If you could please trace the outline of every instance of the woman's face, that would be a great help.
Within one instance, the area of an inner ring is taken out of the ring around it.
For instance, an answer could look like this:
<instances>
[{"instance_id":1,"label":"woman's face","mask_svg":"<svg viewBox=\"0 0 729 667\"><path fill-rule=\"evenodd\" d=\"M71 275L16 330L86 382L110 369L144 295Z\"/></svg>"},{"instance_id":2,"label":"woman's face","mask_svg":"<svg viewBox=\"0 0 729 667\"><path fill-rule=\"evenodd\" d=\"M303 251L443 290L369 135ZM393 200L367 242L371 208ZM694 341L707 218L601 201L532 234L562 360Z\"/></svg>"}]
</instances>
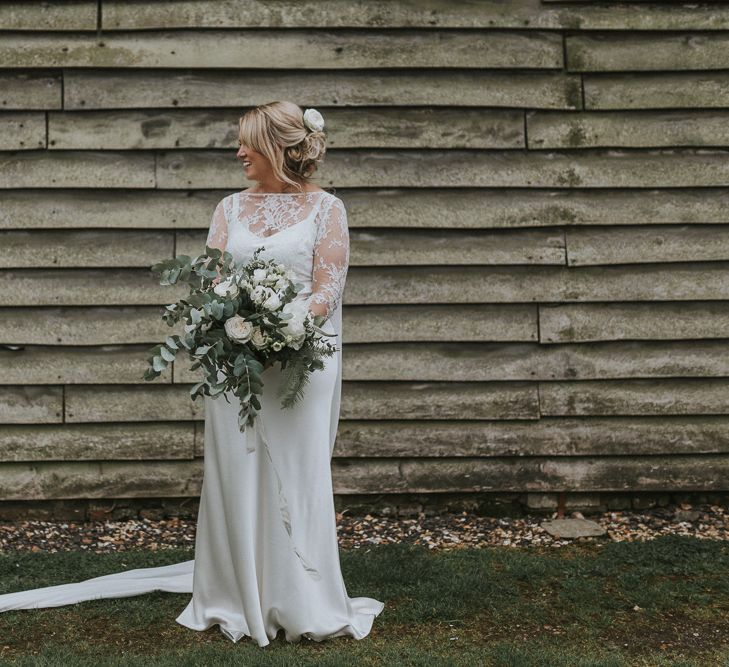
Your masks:
<instances>
[{"instance_id":1,"label":"woman's face","mask_svg":"<svg viewBox=\"0 0 729 667\"><path fill-rule=\"evenodd\" d=\"M271 172L270 164L267 158L261 153L244 145L239 141L239 148L237 152L237 159L241 161L246 178L253 180L264 180Z\"/></svg>"}]
</instances>

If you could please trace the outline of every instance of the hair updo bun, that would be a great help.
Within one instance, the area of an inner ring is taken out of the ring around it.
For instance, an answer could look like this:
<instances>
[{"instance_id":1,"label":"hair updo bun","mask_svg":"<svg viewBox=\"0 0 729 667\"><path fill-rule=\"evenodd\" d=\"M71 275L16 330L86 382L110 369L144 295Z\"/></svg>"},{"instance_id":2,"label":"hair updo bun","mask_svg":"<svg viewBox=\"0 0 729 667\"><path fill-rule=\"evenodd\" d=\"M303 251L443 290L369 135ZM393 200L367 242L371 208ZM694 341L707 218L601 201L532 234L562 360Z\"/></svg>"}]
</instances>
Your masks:
<instances>
[{"instance_id":1,"label":"hair updo bun","mask_svg":"<svg viewBox=\"0 0 729 667\"><path fill-rule=\"evenodd\" d=\"M301 141L293 146L289 146L284 149L284 162L286 167L293 173L302 178L309 178L316 170L318 163L322 161L326 153L326 134L321 130L308 131Z\"/></svg>"}]
</instances>

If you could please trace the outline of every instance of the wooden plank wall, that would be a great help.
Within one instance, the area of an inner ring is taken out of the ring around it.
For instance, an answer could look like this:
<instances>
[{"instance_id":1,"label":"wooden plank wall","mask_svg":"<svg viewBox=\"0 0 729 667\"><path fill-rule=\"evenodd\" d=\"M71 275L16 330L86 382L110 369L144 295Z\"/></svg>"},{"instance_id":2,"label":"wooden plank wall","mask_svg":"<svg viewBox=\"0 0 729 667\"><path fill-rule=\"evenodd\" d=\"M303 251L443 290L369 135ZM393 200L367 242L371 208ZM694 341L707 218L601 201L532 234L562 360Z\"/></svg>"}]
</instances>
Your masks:
<instances>
[{"instance_id":1,"label":"wooden plank wall","mask_svg":"<svg viewBox=\"0 0 729 667\"><path fill-rule=\"evenodd\" d=\"M237 118L251 106L283 97L322 110L331 141L318 183L335 188L348 207L352 244L351 265L345 297L345 387L333 471L336 495L399 493L729 491L729 4L551 2L535 0L456 2L257 1L0 2L0 343L0 501L71 499L195 497L201 488L203 413L187 396L192 377L182 364L152 384L141 380L148 348L168 331L158 314L178 294L157 285L148 266L163 257L201 252L213 207L222 196L248 186L235 159Z\"/></svg>"}]
</instances>

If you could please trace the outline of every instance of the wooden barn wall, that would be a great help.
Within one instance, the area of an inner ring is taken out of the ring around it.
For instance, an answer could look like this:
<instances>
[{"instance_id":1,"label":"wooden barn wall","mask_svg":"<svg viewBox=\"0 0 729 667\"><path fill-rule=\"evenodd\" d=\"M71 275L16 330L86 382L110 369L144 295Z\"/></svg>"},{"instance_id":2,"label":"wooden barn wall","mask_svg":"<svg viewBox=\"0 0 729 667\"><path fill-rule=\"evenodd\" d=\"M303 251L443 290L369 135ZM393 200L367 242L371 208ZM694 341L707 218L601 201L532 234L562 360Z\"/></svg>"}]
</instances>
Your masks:
<instances>
[{"instance_id":1,"label":"wooden barn wall","mask_svg":"<svg viewBox=\"0 0 729 667\"><path fill-rule=\"evenodd\" d=\"M149 348L169 331L158 315L182 292L158 286L149 266L163 257L201 252L213 208L221 197L249 186L235 157L237 118L251 106L282 98L322 110L331 142L317 182L343 198L350 214L351 264L344 300L344 380L342 416L332 467L336 495L401 493L719 491L729 487L729 4L551 2L536 0L457 2L260 1L0 2L0 422L0 501L196 497L200 490L203 449L203 405L188 398L193 377L183 362L154 382L141 380Z\"/></svg>"}]
</instances>

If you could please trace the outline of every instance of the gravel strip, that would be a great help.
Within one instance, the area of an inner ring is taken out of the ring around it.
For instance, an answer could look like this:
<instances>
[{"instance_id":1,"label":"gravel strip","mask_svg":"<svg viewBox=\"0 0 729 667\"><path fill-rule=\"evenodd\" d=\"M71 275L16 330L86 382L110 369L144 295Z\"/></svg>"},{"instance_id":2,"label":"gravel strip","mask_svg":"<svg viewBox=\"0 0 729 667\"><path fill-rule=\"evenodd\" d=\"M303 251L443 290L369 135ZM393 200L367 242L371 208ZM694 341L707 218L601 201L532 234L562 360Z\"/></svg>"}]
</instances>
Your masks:
<instances>
[{"instance_id":1,"label":"gravel strip","mask_svg":"<svg viewBox=\"0 0 729 667\"><path fill-rule=\"evenodd\" d=\"M548 517L534 516L519 518L488 517L465 512L429 516L422 513L416 518L399 518L373 515L353 516L337 513L339 544L345 549L366 547L375 544L403 542L426 546L432 549L476 548L488 546L528 547L533 546L561 546L574 542L639 541L670 534L717 540L729 540L729 508L715 505L692 506L685 503L675 508L659 508L641 511L612 511L586 517L599 524L607 531L605 536L556 539L539 526ZM51 552L80 550L101 553L116 551L194 548L196 521L172 518L156 521L148 519L116 521L75 522L28 521L0 524L0 552L7 554L15 552ZM578 511L571 514L582 519Z\"/></svg>"}]
</instances>

